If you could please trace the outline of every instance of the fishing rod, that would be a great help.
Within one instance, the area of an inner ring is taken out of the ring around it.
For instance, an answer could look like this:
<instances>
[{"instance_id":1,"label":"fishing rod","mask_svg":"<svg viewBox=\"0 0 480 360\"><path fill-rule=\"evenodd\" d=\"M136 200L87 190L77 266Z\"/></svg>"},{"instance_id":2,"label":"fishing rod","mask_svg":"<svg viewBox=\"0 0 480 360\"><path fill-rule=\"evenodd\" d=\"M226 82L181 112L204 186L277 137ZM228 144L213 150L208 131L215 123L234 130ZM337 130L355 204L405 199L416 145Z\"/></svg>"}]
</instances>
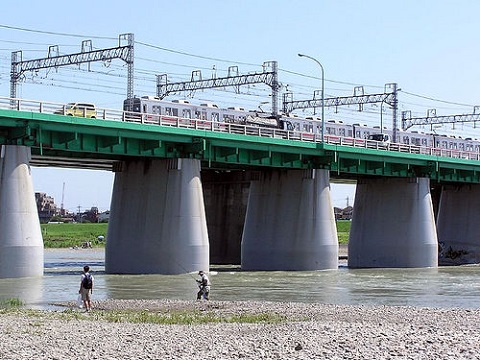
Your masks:
<instances>
[{"instance_id":1,"label":"fishing rod","mask_svg":"<svg viewBox=\"0 0 480 360\"><path fill-rule=\"evenodd\" d=\"M182 266L182 264L178 262L175 258L172 258L172 259L181 269L185 271L186 274L190 276L190 277L196 281L198 280L191 274L195 272L196 271L189 272L186 268Z\"/></svg>"}]
</instances>

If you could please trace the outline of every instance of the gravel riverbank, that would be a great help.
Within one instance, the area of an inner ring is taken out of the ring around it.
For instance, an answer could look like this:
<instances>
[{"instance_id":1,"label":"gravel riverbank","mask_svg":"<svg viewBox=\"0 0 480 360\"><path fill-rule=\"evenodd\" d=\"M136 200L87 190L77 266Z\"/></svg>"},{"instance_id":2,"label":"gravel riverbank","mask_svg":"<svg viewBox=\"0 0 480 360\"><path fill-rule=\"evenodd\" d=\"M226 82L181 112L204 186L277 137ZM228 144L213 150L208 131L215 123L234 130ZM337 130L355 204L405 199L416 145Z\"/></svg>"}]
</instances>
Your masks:
<instances>
[{"instance_id":1,"label":"gravel riverbank","mask_svg":"<svg viewBox=\"0 0 480 360\"><path fill-rule=\"evenodd\" d=\"M30 313L26 311L14 312L0 312L0 359L7 359L480 359L480 310L450 309L437 309L379 306L375 307L290 303L252 302L223 302L109 300L94 303L95 308L92 313L84 313L79 309L73 310L83 316L64 318L57 312ZM95 311L129 309L165 312L194 309L219 315L275 313L285 316L287 321L276 324L215 323L200 325L169 325L116 323L95 319ZM74 308L75 304L60 304L68 308Z\"/></svg>"}]
</instances>

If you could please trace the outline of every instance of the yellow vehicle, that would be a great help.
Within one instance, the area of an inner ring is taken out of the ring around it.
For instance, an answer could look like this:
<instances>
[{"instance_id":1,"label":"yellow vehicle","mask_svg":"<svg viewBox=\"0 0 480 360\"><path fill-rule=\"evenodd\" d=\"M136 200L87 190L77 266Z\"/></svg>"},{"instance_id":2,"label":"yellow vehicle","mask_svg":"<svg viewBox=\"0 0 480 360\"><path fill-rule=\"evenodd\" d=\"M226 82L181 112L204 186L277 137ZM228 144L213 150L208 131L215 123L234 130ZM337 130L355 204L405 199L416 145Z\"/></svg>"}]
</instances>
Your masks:
<instances>
[{"instance_id":1,"label":"yellow vehicle","mask_svg":"<svg viewBox=\"0 0 480 360\"><path fill-rule=\"evenodd\" d=\"M53 112L56 114L61 114L71 116L91 118L96 118L97 114L95 105L88 103L68 103L60 110Z\"/></svg>"}]
</instances>

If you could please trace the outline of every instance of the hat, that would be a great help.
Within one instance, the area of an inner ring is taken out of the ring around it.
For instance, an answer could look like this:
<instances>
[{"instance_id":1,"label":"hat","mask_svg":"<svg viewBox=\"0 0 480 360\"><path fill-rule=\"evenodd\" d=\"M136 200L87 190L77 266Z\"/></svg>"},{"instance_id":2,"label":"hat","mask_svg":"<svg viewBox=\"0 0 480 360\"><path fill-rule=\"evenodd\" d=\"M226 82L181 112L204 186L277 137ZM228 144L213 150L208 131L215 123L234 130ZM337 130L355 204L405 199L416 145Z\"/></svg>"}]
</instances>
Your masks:
<instances>
[{"instance_id":1,"label":"hat","mask_svg":"<svg viewBox=\"0 0 480 360\"><path fill-rule=\"evenodd\" d=\"M204 273L201 269L198 273L198 275L203 275Z\"/></svg>"}]
</instances>

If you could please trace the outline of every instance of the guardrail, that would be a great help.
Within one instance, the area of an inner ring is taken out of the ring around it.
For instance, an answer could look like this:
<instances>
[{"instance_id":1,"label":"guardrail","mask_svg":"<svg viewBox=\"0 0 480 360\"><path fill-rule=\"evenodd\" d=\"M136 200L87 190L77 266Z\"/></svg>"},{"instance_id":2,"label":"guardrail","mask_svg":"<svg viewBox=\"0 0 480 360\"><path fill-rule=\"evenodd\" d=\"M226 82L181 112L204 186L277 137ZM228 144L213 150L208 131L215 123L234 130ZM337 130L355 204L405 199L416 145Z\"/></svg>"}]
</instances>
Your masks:
<instances>
[{"instance_id":1,"label":"guardrail","mask_svg":"<svg viewBox=\"0 0 480 360\"><path fill-rule=\"evenodd\" d=\"M222 122L214 122L205 120L184 118L157 114L147 114L111 109L97 109L95 118L110 121L132 122L150 125L175 127L217 132L283 139L299 141L322 142L321 135L306 132L290 131L279 129ZM480 154L452 149L436 148L396 143L386 143L372 140L325 135L324 139L325 143L362 148L390 151L402 153L418 154L472 160L480 160ZM65 104L15 98L0 97L0 109L4 109L52 114L65 114Z\"/></svg>"}]
</instances>

